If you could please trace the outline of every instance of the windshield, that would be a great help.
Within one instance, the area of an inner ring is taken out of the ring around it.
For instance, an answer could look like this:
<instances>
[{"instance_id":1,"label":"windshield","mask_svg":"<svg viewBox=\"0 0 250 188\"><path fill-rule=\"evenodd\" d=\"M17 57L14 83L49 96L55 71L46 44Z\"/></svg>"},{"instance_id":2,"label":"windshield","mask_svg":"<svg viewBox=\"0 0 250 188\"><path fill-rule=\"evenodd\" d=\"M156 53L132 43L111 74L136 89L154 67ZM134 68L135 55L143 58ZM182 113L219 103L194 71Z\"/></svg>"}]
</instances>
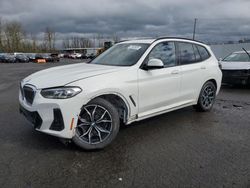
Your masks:
<instances>
[{"instance_id":1,"label":"windshield","mask_svg":"<svg viewBox=\"0 0 250 188\"><path fill-rule=\"evenodd\" d=\"M225 58L224 57L223 61L227 61L240 62L246 62L250 61L250 59L248 55L249 54L243 53L233 53L231 54Z\"/></svg>"},{"instance_id":2,"label":"windshield","mask_svg":"<svg viewBox=\"0 0 250 188\"><path fill-rule=\"evenodd\" d=\"M115 66L131 66L137 63L137 62L149 46L151 44L132 43L126 43L122 44L118 44L112 47L93 60L91 63L94 64L108 65Z\"/></svg>"}]
</instances>

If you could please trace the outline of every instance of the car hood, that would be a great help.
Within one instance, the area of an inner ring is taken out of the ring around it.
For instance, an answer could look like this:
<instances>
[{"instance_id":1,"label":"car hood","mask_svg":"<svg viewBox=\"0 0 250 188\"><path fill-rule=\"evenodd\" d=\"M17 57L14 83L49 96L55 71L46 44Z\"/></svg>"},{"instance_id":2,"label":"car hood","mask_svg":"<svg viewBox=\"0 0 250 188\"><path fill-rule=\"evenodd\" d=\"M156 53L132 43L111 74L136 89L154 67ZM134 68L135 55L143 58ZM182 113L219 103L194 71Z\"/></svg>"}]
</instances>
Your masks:
<instances>
[{"instance_id":1,"label":"car hood","mask_svg":"<svg viewBox=\"0 0 250 188\"><path fill-rule=\"evenodd\" d=\"M222 61L220 62L222 66L222 70L241 70L250 69L250 62L234 62L226 61Z\"/></svg>"},{"instance_id":2,"label":"car hood","mask_svg":"<svg viewBox=\"0 0 250 188\"><path fill-rule=\"evenodd\" d=\"M99 75L106 74L124 69L124 67L111 66L97 65L93 64L79 63L81 64L68 65L51 68L40 71L33 74L27 77L22 81L22 85L26 84L30 84L34 86L38 89L54 87L63 86L76 81Z\"/></svg>"}]
</instances>

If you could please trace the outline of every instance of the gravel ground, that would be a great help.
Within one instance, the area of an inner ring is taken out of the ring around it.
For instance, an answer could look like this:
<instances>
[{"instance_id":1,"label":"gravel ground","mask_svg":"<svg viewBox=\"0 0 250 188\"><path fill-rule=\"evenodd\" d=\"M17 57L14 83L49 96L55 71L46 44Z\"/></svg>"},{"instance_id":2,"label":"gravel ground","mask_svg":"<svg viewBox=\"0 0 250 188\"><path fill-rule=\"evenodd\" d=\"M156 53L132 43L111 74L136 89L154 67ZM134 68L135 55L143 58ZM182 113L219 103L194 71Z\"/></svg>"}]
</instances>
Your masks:
<instances>
[{"instance_id":1,"label":"gravel ground","mask_svg":"<svg viewBox=\"0 0 250 188\"><path fill-rule=\"evenodd\" d=\"M0 64L0 124L1 128L0 135L0 187L78 187L179 187L209 187L213 188L222 187L243 187L250 188L250 88L237 88L223 87L211 112L207 113L199 113L194 111L192 107L187 108L159 116L121 128L117 138L111 145L103 150L92 152L87 152L80 149L73 144L65 145L56 138L34 131L18 110L18 83L24 77L36 71L54 66L79 62L79 60L63 60L59 63L51 64Z\"/></svg>"}]
</instances>

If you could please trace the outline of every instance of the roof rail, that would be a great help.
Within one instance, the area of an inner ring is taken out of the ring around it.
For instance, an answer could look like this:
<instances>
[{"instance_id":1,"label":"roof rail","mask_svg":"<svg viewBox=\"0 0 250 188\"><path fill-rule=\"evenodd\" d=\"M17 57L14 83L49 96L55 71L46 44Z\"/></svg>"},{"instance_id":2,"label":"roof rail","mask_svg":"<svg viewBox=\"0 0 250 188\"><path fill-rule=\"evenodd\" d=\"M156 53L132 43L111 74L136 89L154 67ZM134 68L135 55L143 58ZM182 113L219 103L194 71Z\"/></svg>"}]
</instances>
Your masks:
<instances>
[{"instance_id":1,"label":"roof rail","mask_svg":"<svg viewBox=\"0 0 250 188\"><path fill-rule=\"evenodd\" d=\"M142 38L138 38L132 39L122 40L116 43L116 44L119 43L120 43L132 40L139 40L148 39L152 39L153 41L153 39L155 40L151 43L153 43L159 40L166 39L180 39L192 41L201 43L202 44L207 44L201 41L195 40L189 38L181 37L161 37L157 38L145 37L140 37Z\"/></svg>"},{"instance_id":2,"label":"roof rail","mask_svg":"<svg viewBox=\"0 0 250 188\"><path fill-rule=\"evenodd\" d=\"M128 41L130 40L121 40L114 43L116 44L124 42Z\"/></svg>"},{"instance_id":3,"label":"roof rail","mask_svg":"<svg viewBox=\"0 0 250 188\"><path fill-rule=\"evenodd\" d=\"M154 42L159 40L166 39L180 39L192 41L197 42L204 44L205 44L205 43L201 41L195 40L189 38L179 37L160 37L156 39L155 38Z\"/></svg>"},{"instance_id":4,"label":"roof rail","mask_svg":"<svg viewBox=\"0 0 250 188\"><path fill-rule=\"evenodd\" d=\"M117 42L116 41L116 45L118 43L120 43L133 40L143 40L152 39L152 40L156 38L150 37L134 37L136 38L122 40Z\"/></svg>"}]
</instances>

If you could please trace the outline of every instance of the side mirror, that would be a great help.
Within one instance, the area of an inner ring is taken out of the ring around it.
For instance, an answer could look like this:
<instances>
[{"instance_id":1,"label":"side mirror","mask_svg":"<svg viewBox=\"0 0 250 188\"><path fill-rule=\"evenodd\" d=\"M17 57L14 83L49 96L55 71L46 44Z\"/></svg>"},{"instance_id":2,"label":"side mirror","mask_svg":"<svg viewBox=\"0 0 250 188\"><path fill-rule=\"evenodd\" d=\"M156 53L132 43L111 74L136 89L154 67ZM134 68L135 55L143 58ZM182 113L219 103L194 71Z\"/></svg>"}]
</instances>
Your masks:
<instances>
[{"instance_id":1,"label":"side mirror","mask_svg":"<svg viewBox=\"0 0 250 188\"><path fill-rule=\"evenodd\" d=\"M146 67L147 70L154 69L159 69L164 68L164 62L163 64L162 60L153 58L154 59L150 59L147 64Z\"/></svg>"},{"instance_id":2,"label":"side mirror","mask_svg":"<svg viewBox=\"0 0 250 188\"><path fill-rule=\"evenodd\" d=\"M221 58L219 58L218 61L220 62L224 59Z\"/></svg>"}]
</instances>

